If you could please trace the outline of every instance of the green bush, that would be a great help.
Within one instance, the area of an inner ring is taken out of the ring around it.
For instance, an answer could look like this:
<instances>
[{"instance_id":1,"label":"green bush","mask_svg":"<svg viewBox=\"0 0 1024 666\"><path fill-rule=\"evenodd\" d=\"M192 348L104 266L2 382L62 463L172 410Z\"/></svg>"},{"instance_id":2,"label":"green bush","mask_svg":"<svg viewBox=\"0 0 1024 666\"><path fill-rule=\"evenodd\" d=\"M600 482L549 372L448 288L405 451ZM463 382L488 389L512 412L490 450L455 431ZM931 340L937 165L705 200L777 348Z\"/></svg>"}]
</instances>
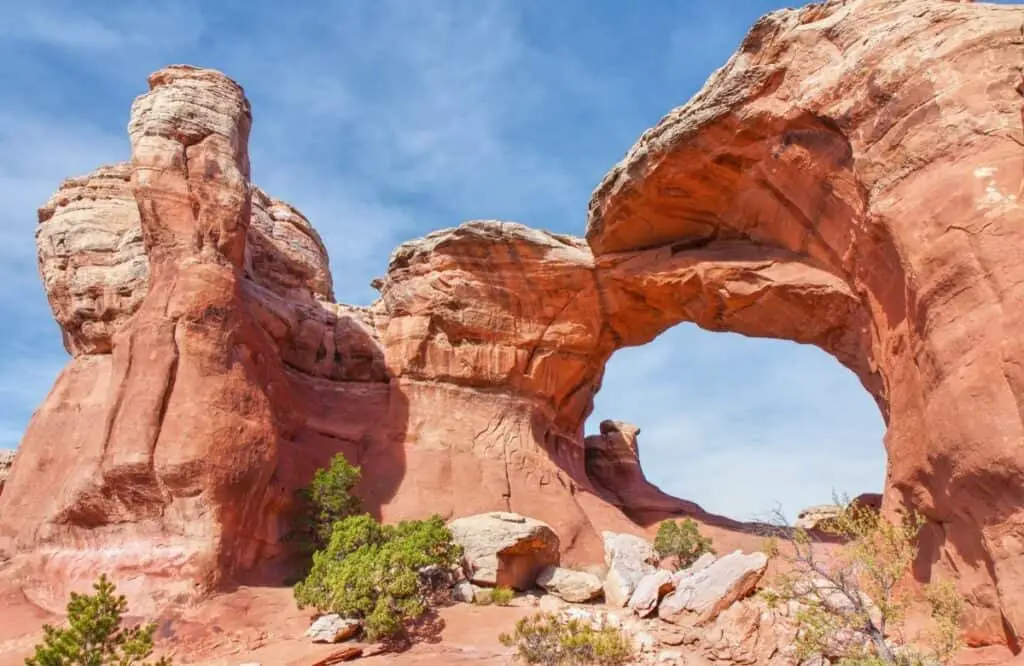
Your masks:
<instances>
[{"instance_id":1,"label":"green bush","mask_svg":"<svg viewBox=\"0 0 1024 666\"><path fill-rule=\"evenodd\" d=\"M97 593L91 595L72 593L67 608L68 627L59 629L44 624L44 641L35 647L34 655L25 661L26 666L146 666L143 660L151 655L153 648L153 634L157 626L153 624L126 629L121 628L122 617L127 609L127 601L123 595L115 595L115 586L102 574L93 587ZM171 660L162 657L152 666L171 666Z\"/></svg>"},{"instance_id":2,"label":"green bush","mask_svg":"<svg viewBox=\"0 0 1024 666\"><path fill-rule=\"evenodd\" d=\"M508 587L499 586L494 589L491 596L491 599L494 604L500 606L508 606L515 596L514 590Z\"/></svg>"},{"instance_id":3,"label":"green bush","mask_svg":"<svg viewBox=\"0 0 1024 666\"><path fill-rule=\"evenodd\" d=\"M309 486L297 491L299 512L294 532L290 536L306 554L325 548L330 539L334 523L347 517L357 514L361 509L359 500L351 495L351 491L361 478L361 468L352 466L343 455L337 454L332 459L328 468L317 470Z\"/></svg>"},{"instance_id":4,"label":"green bush","mask_svg":"<svg viewBox=\"0 0 1024 666\"><path fill-rule=\"evenodd\" d=\"M586 665L617 666L628 663L633 657L633 650L629 639L620 631L611 627L595 629L588 623L575 619L565 619L553 614L541 613L518 620L513 634L503 634L498 637L503 646L516 648L516 658L531 664L543 664L547 666L582 666Z\"/></svg>"},{"instance_id":5,"label":"green bush","mask_svg":"<svg viewBox=\"0 0 1024 666\"><path fill-rule=\"evenodd\" d=\"M680 569L690 566L703 554L716 552L712 549L712 540L700 534L697 524L690 518L680 521L665 521L660 524L655 540L655 549L660 557L678 557L678 565Z\"/></svg>"},{"instance_id":6,"label":"green bush","mask_svg":"<svg viewBox=\"0 0 1024 666\"><path fill-rule=\"evenodd\" d=\"M450 532L442 519L436 515L427 520L402 522L396 525L382 525L368 515L350 516L335 523L327 547L313 554L313 565L307 577L294 588L295 597L300 607L312 606L323 612L331 612L363 620L368 640L392 638L402 633L407 622L421 616L427 609L430 591L421 584L418 570L434 564L447 568L453 567L461 556L461 548L453 543Z\"/></svg>"}]
</instances>

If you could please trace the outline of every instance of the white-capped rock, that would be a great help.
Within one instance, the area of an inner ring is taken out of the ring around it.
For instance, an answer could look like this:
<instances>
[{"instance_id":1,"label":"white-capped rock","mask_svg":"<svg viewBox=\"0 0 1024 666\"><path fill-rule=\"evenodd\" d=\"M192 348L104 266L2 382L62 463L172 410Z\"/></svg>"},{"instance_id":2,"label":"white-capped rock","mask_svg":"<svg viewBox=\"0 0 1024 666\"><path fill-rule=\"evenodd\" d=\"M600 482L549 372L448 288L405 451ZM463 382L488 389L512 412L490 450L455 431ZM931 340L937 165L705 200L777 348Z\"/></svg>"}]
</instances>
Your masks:
<instances>
[{"instance_id":1,"label":"white-capped rock","mask_svg":"<svg viewBox=\"0 0 1024 666\"><path fill-rule=\"evenodd\" d=\"M354 637L359 631L362 626L360 620L343 618L337 614L329 614L318 617L304 634L315 643L338 643Z\"/></svg>"},{"instance_id":2,"label":"white-capped rock","mask_svg":"<svg viewBox=\"0 0 1024 666\"><path fill-rule=\"evenodd\" d=\"M545 567L559 564L559 539L550 526L540 521L509 512L493 512L456 519L448 524L455 542L463 547L470 580L480 585L505 586L520 590L527 590L533 587L539 574Z\"/></svg>"}]
</instances>

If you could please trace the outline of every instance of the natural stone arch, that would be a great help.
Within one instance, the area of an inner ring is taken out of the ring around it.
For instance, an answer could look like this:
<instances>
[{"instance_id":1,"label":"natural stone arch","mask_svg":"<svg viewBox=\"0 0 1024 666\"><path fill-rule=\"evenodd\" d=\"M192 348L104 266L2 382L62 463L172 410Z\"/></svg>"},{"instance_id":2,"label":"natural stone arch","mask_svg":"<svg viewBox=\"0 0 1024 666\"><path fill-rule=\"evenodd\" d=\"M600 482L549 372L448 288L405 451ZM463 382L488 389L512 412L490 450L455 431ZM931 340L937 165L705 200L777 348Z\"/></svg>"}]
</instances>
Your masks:
<instances>
[{"instance_id":1,"label":"natural stone arch","mask_svg":"<svg viewBox=\"0 0 1024 666\"><path fill-rule=\"evenodd\" d=\"M848 0L775 13L757 24L736 55L693 100L646 133L594 194L586 242L512 223L474 222L401 245L393 254L376 303L365 309L332 304L324 249L301 214L252 187L245 144L251 115L241 88L218 72L176 66L156 73L132 110L133 161L67 182L40 214L39 254L48 295L73 357L31 422L0 500L0 551L14 556L7 570L41 603L61 608L66 587L85 586L100 567L131 583L130 596L149 605L202 593L278 555L289 493L338 450L364 466L363 499L385 519L509 510L543 519L559 533L567 562L601 560L600 530L639 531L630 515L695 512L692 505L634 485L612 502L587 475L582 427L609 356L620 347L644 343L677 322L817 344L855 371L889 420L886 510L914 507L930 519L920 577L936 563L955 570L972 606L970 640L1016 644L1024 625L1023 350L1020 336L1024 290L1020 73L1018 9L934 0Z\"/></svg>"},{"instance_id":2,"label":"natural stone arch","mask_svg":"<svg viewBox=\"0 0 1024 666\"><path fill-rule=\"evenodd\" d=\"M853 370L876 399L888 423L885 507L890 513L909 506L929 519L917 575L926 580L935 565L956 572L971 604L968 639L975 643L1005 640L1015 649L1024 626L1024 426L1024 339L1020 336L1024 290L1022 184L1024 180L1018 9L937 1L879 2L828 3L766 16L754 27L739 50L695 98L648 131L597 189L591 203L587 237L609 297L609 323L623 345L641 343L681 320L705 327L817 344ZM968 23L977 30L968 40L948 37Z\"/></svg>"}]
</instances>

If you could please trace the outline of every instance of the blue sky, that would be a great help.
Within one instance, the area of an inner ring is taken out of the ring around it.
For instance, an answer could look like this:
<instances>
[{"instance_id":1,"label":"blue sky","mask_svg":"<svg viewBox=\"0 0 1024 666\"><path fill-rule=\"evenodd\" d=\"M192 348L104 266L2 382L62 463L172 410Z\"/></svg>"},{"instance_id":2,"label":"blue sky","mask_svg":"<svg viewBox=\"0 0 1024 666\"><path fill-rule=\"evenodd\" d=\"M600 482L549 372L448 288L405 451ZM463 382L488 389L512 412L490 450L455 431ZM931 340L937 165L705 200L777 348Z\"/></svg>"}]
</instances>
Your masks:
<instances>
[{"instance_id":1,"label":"blue sky","mask_svg":"<svg viewBox=\"0 0 1024 666\"><path fill-rule=\"evenodd\" d=\"M0 254L0 447L16 447L25 424L67 359L36 274L33 233L36 209L64 178L129 156L125 129L131 100L146 89L146 75L167 64L182 62L221 69L244 85L255 111L251 151L254 182L304 211L328 243L338 300L365 305L375 295L367 284L385 270L389 251L404 240L475 218L499 218L582 236L590 191L647 127L698 90L710 72L726 60L757 16L785 5L767 0L732 0L728 3L650 0L644 2L441 0L298 2L141 2L96 3L0 1ZM649 476L666 490L742 519L764 513L780 502L790 515L802 506L829 501L833 490L854 493L881 489L884 474L883 427L876 407L850 372L819 350L785 342L706 333L684 324L645 347L620 351L611 361L589 430L605 417L639 424L642 460Z\"/></svg>"}]
</instances>

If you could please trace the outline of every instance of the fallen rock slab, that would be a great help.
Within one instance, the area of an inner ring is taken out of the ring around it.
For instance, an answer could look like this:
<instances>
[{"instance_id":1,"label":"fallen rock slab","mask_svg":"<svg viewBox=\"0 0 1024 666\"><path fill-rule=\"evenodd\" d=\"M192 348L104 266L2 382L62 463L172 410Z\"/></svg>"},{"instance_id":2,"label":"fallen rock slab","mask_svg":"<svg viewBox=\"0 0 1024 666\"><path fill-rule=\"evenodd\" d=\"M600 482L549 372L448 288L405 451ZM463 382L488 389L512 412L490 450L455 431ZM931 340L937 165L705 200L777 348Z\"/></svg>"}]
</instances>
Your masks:
<instances>
[{"instance_id":1,"label":"fallen rock slab","mask_svg":"<svg viewBox=\"0 0 1024 666\"><path fill-rule=\"evenodd\" d=\"M668 570L661 569L647 575L639 581L626 606L640 617L646 617L650 615L656 610L661 599L675 588L673 575Z\"/></svg>"},{"instance_id":2,"label":"fallen rock slab","mask_svg":"<svg viewBox=\"0 0 1024 666\"><path fill-rule=\"evenodd\" d=\"M688 567L681 569L679 573L695 573L708 567L716 561L717 557L712 553L704 553Z\"/></svg>"},{"instance_id":3,"label":"fallen rock slab","mask_svg":"<svg viewBox=\"0 0 1024 666\"><path fill-rule=\"evenodd\" d=\"M449 525L454 541L463 547L469 578L473 583L492 586L505 586L524 591L533 587L541 571L545 568L559 563L559 540L552 528L545 523L513 513L505 512L493 512L452 520Z\"/></svg>"},{"instance_id":4,"label":"fallen rock slab","mask_svg":"<svg viewBox=\"0 0 1024 666\"><path fill-rule=\"evenodd\" d=\"M697 572L684 572L675 579L675 590L661 601L657 610L661 619L675 623L691 623L695 626L700 626L712 621L724 610L735 602L751 593L767 568L768 558L764 553L745 554L737 550L717 560L707 567Z\"/></svg>"},{"instance_id":5,"label":"fallen rock slab","mask_svg":"<svg viewBox=\"0 0 1024 666\"><path fill-rule=\"evenodd\" d=\"M639 583L644 577L655 572L658 559L652 545L641 537L628 534L605 531L602 535L604 542L605 560L608 570L603 587L606 602L610 605L624 608Z\"/></svg>"},{"instance_id":6,"label":"fallen rock slab","mask_svg":"<svg viewBox=\"0 0 1024 666\"><path fill-rule=\"evenodd\" d=\"M574 603L582 603L593 600L603 593L602 582L599 577L591 573L554 566L549 566L544 569L537 578L537 584L546 591L566 601Z\"/></svg>"}]
</instances>

